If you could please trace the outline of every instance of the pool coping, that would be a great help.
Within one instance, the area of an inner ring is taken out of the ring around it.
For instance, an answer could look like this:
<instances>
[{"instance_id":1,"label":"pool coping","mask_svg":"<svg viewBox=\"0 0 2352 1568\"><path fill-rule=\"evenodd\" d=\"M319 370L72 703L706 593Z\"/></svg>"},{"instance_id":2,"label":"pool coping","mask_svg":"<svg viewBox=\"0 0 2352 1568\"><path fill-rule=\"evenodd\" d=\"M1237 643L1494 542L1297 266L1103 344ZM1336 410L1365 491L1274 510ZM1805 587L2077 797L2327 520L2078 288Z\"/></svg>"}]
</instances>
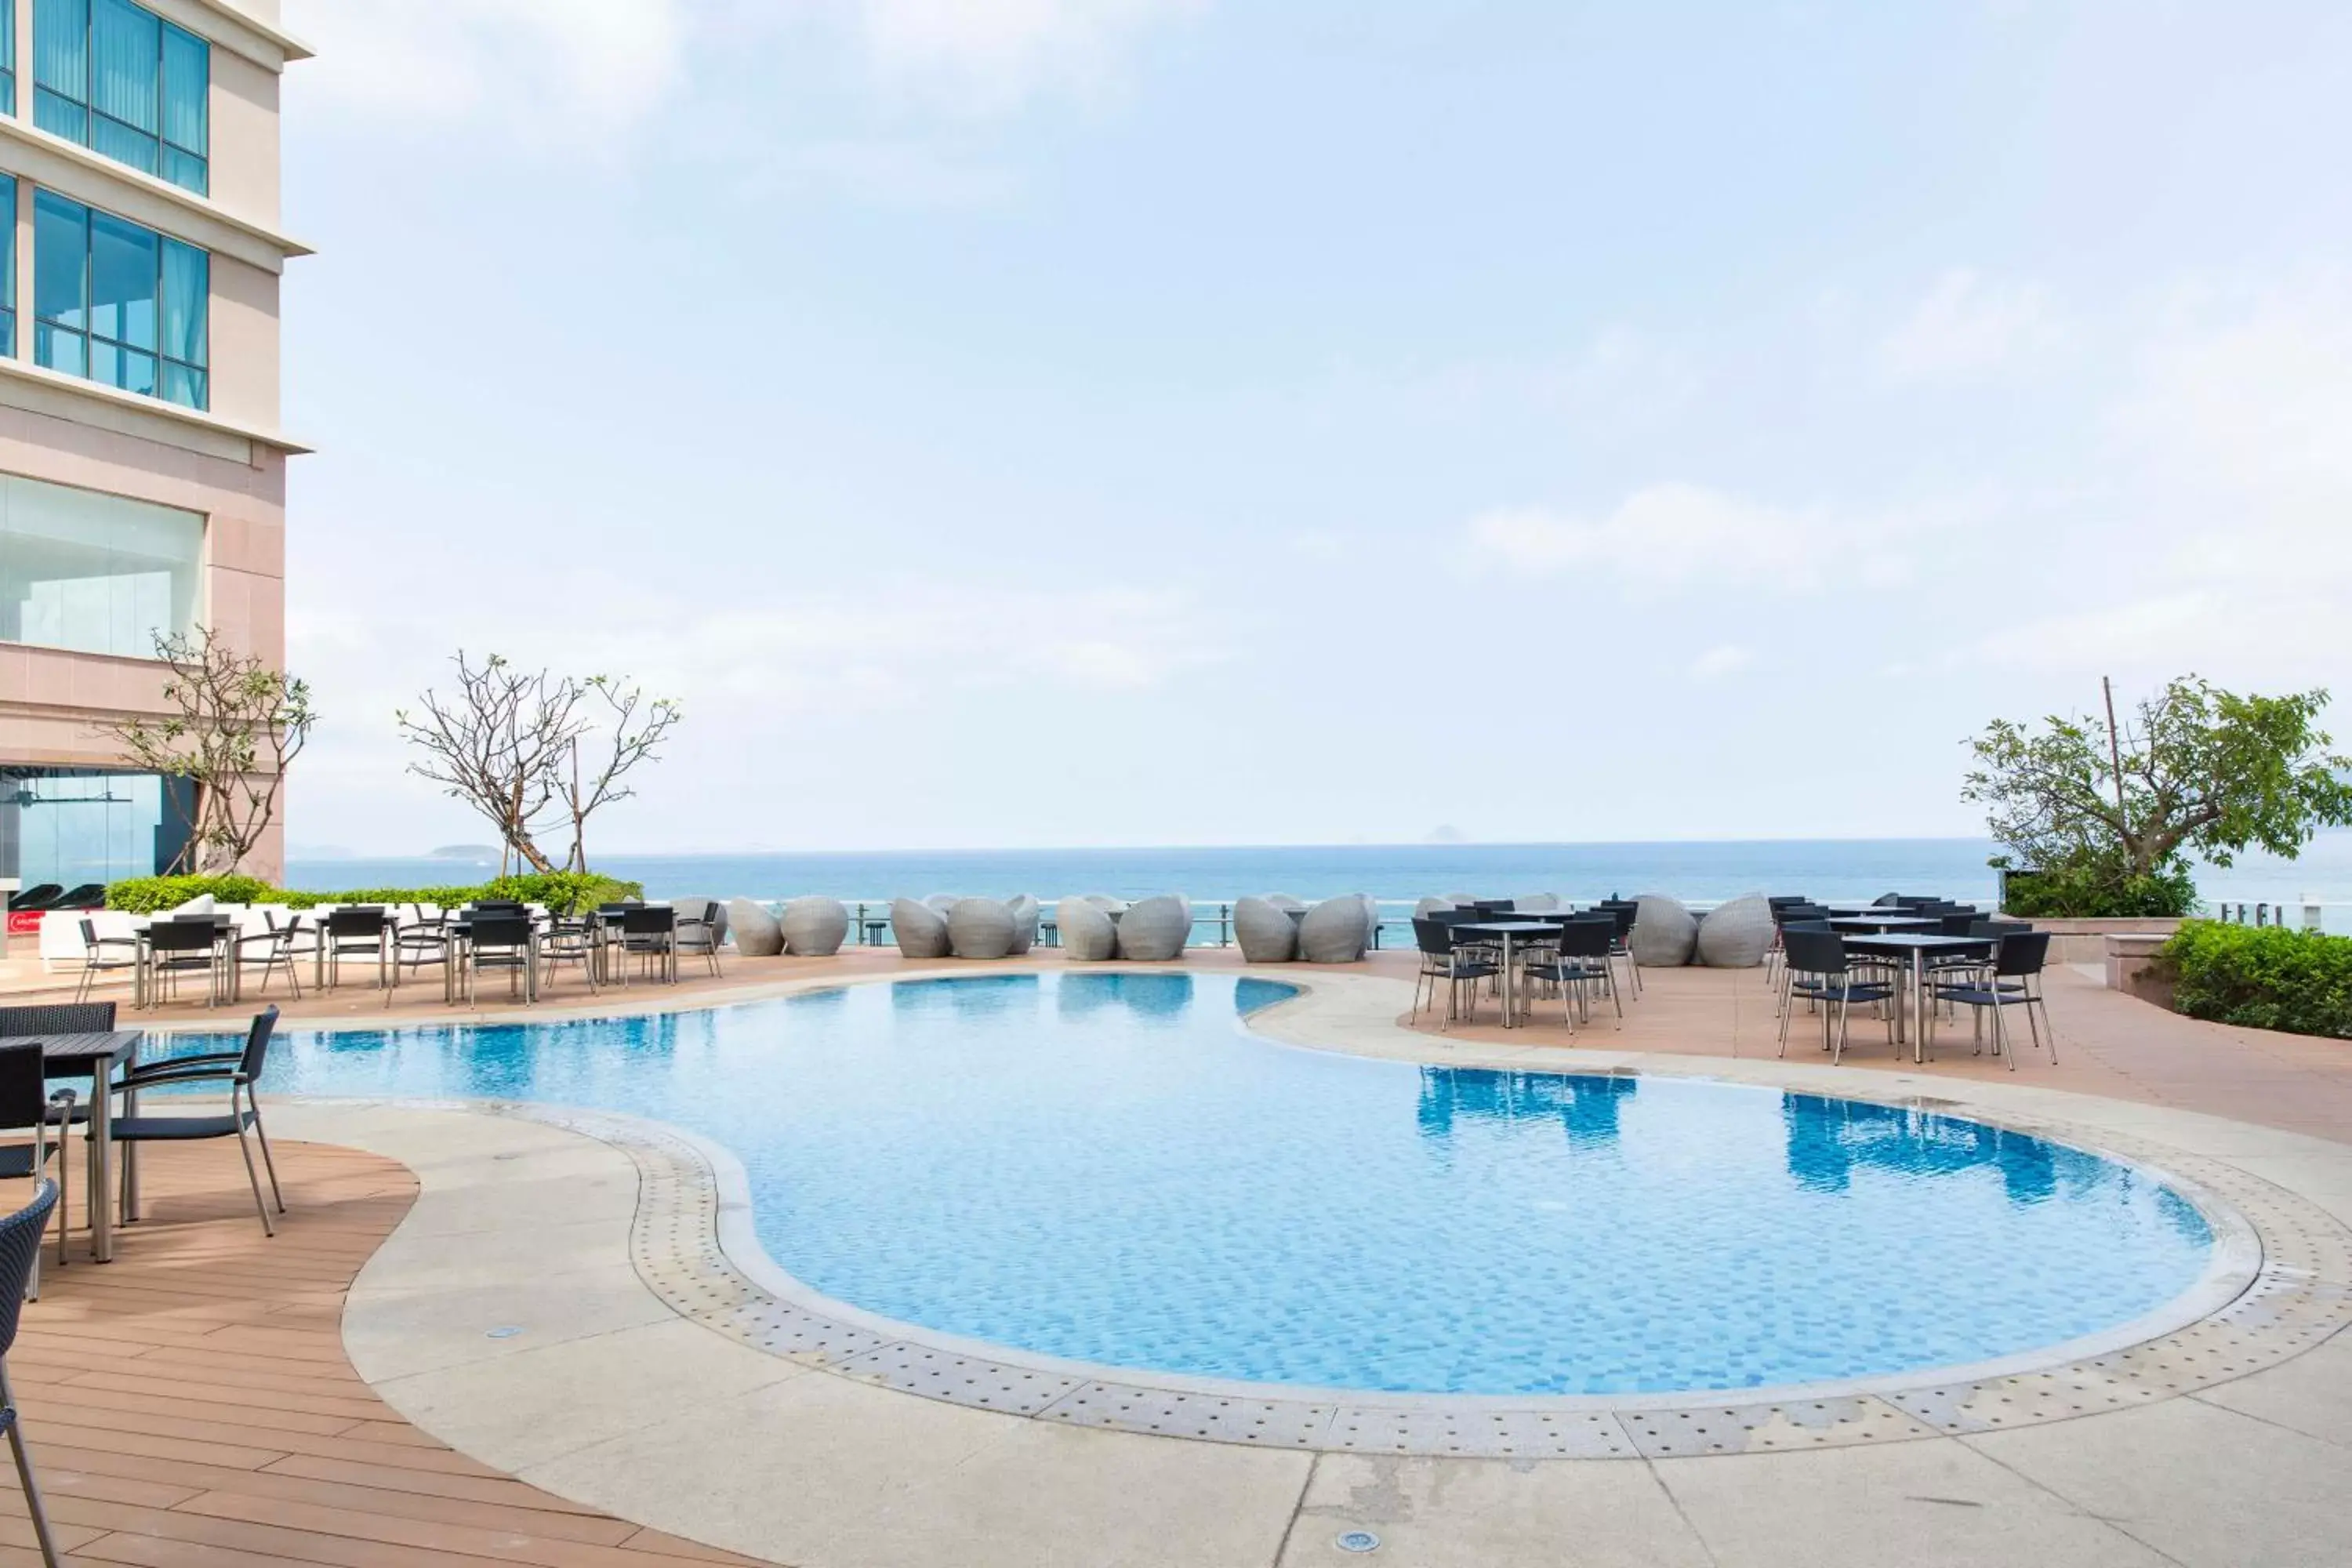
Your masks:
<instances>
[{"instance_id":1,"label":"pool coping","mask_svg":"<svg viewBox=\"0 0 2352 1568\"><path fill-rule=\"evenodd\" d=\"M1376 976L1316 976L1246 968L1231 973L1290 984L1297 994L1249 1015L1250 1030L1272 1043L1444 1065L1573 1073L1622 1071L1774 1088L1967 1118L2084 1149L2154 1174L2194 1203L2215 1230L2213 1255L2200 1283L2154 1312L2104 1331L1989 1362L1804 1385L1660 1394L1532 1395L1391 1394L1202 1378L1065 1361L929 1331L831 1300L776 1265L757 1240L743 1168L730 1151L674 1126L617 1113L519 1102L457 1103L590 1136L629 1156L640 1184L629 1248L638 1278L672 1310L747 1347L855 1381L1004 1415L1070 1426L1313 1452L1556 1458L1654 1458L1879 1442L1998 1430L2127 1408L2243 1377L2314 1347L2352 1321L2352 1233L2309 1200L2210 1153L2019 1104L2017 1088L1937 1079L1902 1093L1903 1079L1785 1063L1542 1047L1459 1047L1393 1023L1404 982ZM2292 1143L2294 1134L2057 1090L2025 1093L2118 1110L2137 1122L2206 1122ZM793 989L826 989L919 978L886 974L815 980Z\"/></svg>"}]
</instances>

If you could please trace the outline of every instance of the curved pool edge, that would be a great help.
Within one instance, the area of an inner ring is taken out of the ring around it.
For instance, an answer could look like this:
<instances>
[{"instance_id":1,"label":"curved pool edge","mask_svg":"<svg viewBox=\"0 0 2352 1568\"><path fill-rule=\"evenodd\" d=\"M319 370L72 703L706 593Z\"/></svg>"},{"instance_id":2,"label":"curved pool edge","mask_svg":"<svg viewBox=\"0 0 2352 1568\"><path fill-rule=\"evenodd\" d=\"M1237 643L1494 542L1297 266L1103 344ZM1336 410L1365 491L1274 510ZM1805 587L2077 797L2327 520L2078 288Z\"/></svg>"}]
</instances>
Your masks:
<instances>
[{"instance_id":1,"label":"curved pool edge","mask_svg":"<svg viewBox=\"0 0 2352 1568\"><path fill-rule=\"evenodd\" d=\"M2221 1306L2166 1333L2075 1356L2047 1346L2001 1371L1963 1380L1944 1368L1850 1385L1658 1394L1548 1396L1383 1394L1336 1390L1316 1399L1293 1387L1155 1375L1064 1363L940 1336L848 1309L838 1313L751 1247L745 1189L724 1177L733 1156L676 1127L619 1113L484 1100L465 1107L477 1114L568 1131L618 1151L635 1164L639 1195L629 1226L629 1260L641 1285L673 1312L741 1346L848 1381L992 1414L1087 1429L1194 1439L1291 1451L1462 1458L1630 1459L1837 1447L2007 1430L2133 1408L2259 1373L2318 1345L2352 1319L2352 1234L2297 1194L2245 1173L2220 1173L2230 1204L2264 1242L2264 1262L2252 1282ZM2171 1160L2151 1167L2189 1184ZM2128 1339L2129 1324L2099 1338ZM352 1102L396 1110L403 1101Z\"/></svg>"},{"instance_id":2,"label":"curved pool edge","mask_svg":"<svg viewBox=\"0 0 2352 1568\"><path fill-rule=\"evenodd\" d=\"M2130 1407L2254 1373L2316 1345L2346 1324L2352 1284L2352 1247L2344 1226L2305 1197L2198 1146L2221 1137L2273 1162L2316 1140L2203 1115L2016 1085L1916 1080L1893 1075L1730 1058L1664 1059L1631 1052L1454 1047L1385 1019L1388 1039L1366 1039L1366 1026L1404 985L1370 976L1302 977L1296 971L1260 974L1300 992L1248 1016L1248 1027L1274 1041L1372 1056L1403 1056L1444 1065L1574 1072L1625 1070L1742 1083L1961 1116L2066 1143L2149 1172L2190 1199L2214 1227L2213 1260L2198 1286L2155 1312L2103 1332L1987 1363L1827 1384L1669 1394L1546 1396L1386 1394L1196 1378L1055 1360L921 1330L825 1299L772 1262L751 1229L747 1184L732 1153L679 1128L622 1115L533 1104L457 1103L570 1129L626 1151L641 1173L631 1248L638 1274L676 1312L771 1353L857 1381L1003 1414L1111 1429L1324 1451L1502 1457L1661 1457L1930 1436L1993 1430Z\"/></svg>"}]
</instances>

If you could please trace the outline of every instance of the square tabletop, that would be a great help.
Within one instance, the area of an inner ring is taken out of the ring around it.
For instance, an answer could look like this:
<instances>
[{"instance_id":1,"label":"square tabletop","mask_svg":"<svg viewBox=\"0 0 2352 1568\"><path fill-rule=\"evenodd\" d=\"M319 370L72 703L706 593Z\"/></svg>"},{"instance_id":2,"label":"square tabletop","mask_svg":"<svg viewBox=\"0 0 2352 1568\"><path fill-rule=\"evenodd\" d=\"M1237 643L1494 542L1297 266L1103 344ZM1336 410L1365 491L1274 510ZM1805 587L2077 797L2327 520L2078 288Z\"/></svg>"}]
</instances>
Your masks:
<instances>
[{"instance_id":1,"label":"square tabletop","mask_svg":"<svg viewBox=\"0 0 2352 1568\"><path fill-rule=\"evenodd\" d=\"M1536 920L1505 919L1487 921L1456 923L1452 927L1453 931L1488 935L1517 935L1552 930L1552 922Z\"/></svg>"},{"instance_id":2,"label":"square tabletop","mask_svg":"<svg viewBox=\"0 0 2352 1568\"><path fill-rule=\"evenodd\" d=\"M38 1043L44 1049L44 1065L50 1076L72 1076L106 1071L116 1062L132 1058L144 1037L142 1029L90 1032L59 1032L37 1035L0 1037L0 1047Z\"/></svg>"},{"instance_id":3,"label":"square tabletop","mask_svg":"<svg viewBox=\"0 0 2352 1568\"><path fill-rule=\"evenodd\" d=\"M1880 916L1833 916L1826 922L1835 931L1867 931L1884 932L1906 928L1934 928L1941 925L1938 918L1901 915Z\"/></svg>"},{"instance_id":4,"label":"square tabletop","mask_svg":"<svg viewBox=\"0 0 2352 1568\"><path fill-rule=\"evenodd\" d=\"M1852 949L1888 951L1951 951L1964 949L1991 950L1996 939L1982 937L1968 937L1914 932L1888 932L1876 934L1860 934L1848 937L1845 944Z\"/></svg>"}]
</instances>

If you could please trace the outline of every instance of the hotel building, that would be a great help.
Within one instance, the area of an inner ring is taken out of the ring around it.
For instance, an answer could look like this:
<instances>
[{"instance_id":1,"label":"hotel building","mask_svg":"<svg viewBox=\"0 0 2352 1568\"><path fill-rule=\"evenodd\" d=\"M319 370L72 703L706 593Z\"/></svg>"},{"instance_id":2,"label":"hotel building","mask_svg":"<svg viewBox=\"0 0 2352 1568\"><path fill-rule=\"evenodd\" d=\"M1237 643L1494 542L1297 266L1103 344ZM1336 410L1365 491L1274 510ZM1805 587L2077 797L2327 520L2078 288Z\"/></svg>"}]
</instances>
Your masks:
<instances>
[{"instance_id":1,"label":"hotel building","mask_svg":"<svg viewBox=\"0 0 2352 1568\"><path fill-rule=\"evenodd\" d=\"M0 878L70 888L166 868L186 838L174 781L122 769L116 746L94 729L109 718L165 711L155 637L201 626L281 668L284 653L284 502L287 458L303 450L279 430L279 283L285 262L307 250L279 229L279 92L282 69L308 52L279 28L279 0L0 0L0 199L15 216L14 241L0 267ZM282 873L283 831L276 828L245 868L269 879Z\"/></svg>"}]
</instances>

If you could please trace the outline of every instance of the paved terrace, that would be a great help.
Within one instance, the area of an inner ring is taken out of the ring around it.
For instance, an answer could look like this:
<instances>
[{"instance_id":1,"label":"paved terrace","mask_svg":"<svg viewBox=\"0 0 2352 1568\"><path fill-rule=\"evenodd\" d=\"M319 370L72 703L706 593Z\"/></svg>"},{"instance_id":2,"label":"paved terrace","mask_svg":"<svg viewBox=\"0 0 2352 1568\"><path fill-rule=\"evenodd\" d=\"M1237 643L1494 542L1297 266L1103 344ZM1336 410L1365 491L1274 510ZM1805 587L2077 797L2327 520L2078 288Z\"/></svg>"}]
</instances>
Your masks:
<instances>
[{"instance_id":1,"label":"paved terrace","mask_svg":"<svg viewBox=\"0 0 2352 1568\"><path fill-rule=\"evenodd\" d=\"M1595 1563L1659 1565L2341 1563L2352 1447L2352 1347L2340 1225L2352 1214L2352 1047L2183 1021L2059 970L2050 983L2060 1062L2028 1055L2013 1076L1948 1032L1937 1061L1896 1061L1875 1020L1857 1019L1846 1068L1829 1069L1811 1036L1775 1063L1771 1001L1757 973L1654 972L1621 1032L1605 1015L1585 1029L1475 1027L1397 1029L1412 957L1391 953L1340 971L1282 965L1256 972L1316 984L1317 1017L1267 1026L1305 1044L1468 1065L1700 1071L1885 1099L1929 1093L1988 1115L2021 1115L2179 1151L2180 1160L2286 1188L2318 1215L2328 1258L2294 1345L2177 1397L2093 1372L2034 1396L2106 1412L2001 1432L1999 1413L1887 1440L1736 1418L1723 1454L1586 1461L1290 1452L1053 1426L861 1383L751 1322L772 1306L706 1303L727 1264L711 1238L719 1196L607 1132L443 1109L289 1104L275 1114L292 1212L274 1242L254 1226L236 1160L219 1146L163 1151L148 1166L152 1216L124 1234L117 1264L50 1272L14 1360L29 1431L75 1561L179 1565L583 1563L623 1568L730 1561L721 1547L807 1568L925 1564ZM828 982L984 970L856 949L836 960L731 961L726 978L587 995L576 978L527 1016L706 1005ZM385 998L357 985L287 1008L290 1023L510 1017L503 1000L451 1011L432 977ZM33 1560L19 1516L0 1498L0 1568ZM243 1015L181 1005L126 1022L233 1026ZM1383 1536L1377 1557L1341 1554L1334 1537L1353 1527ZM1238 969L1234 954L1208 952L1196 967Z\"/></svg>"}]
</instances>

